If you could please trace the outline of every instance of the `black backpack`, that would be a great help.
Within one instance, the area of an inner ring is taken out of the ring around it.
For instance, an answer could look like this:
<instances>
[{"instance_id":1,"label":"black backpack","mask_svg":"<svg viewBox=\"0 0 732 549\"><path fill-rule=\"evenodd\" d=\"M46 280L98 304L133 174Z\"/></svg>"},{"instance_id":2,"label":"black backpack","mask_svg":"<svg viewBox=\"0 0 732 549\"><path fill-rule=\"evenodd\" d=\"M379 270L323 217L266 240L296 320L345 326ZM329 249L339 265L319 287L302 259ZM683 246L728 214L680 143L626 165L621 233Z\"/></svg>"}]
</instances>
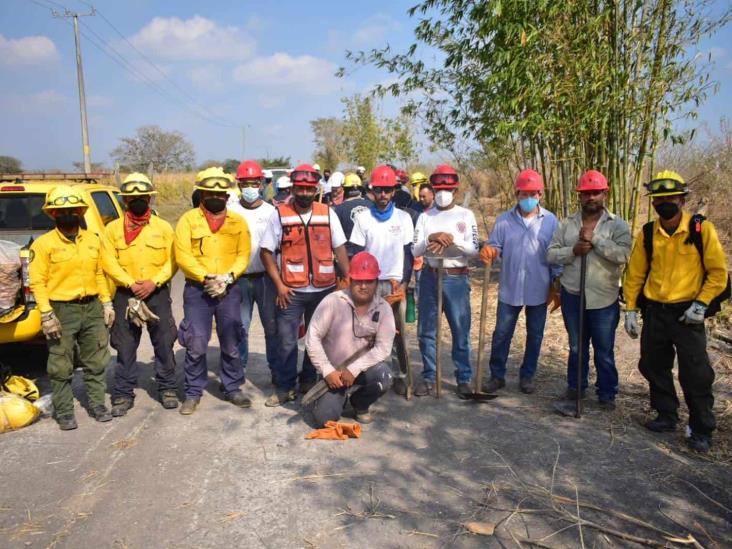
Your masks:
<instances>
[{"instance_id":1,"label":"black backpack","mask_svg":"<svg viewBox=\"0 0 732 549\"><path fill-rule=\"evenodd\" d=\"M704 268L704 260L702 234L702 224L706 218L700 214L695 214L690 218L689 227L689 235L684 243L694 245L699 253L702 264L702 268ZM711 300L705 313L705 318L709 318L720 312L722 302L729 300L732 295L732 288L729 274L728 274L726 287L721 293ZM646 281L650 270L653 253L653 234L655 221L647 222L643 227L644 246L649 266L648 271L646 274ZM643 292L645 285L645 280L637 300L637 305L640 310L644 312L646 304L646 298Z\"/></svg>"}]
</instances>

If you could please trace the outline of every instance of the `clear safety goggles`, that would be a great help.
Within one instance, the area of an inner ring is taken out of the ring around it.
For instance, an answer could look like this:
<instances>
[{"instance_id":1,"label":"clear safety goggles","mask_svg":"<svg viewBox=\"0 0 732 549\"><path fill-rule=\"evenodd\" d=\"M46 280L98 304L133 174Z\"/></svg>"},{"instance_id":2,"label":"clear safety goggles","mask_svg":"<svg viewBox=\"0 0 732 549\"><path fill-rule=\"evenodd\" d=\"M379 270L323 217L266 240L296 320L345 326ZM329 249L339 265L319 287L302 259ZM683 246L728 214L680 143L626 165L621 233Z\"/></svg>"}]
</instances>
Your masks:
<instances>
[{"instance_id":1,"label":"clear safety goggles","mask_svg":"<svg viewBox=\"0 0 732 549\"><path fill-rule=\"evenodd\" d=\"M141 193L149 194L154 192L152 185L146 182L140 181L130 181L121 185L120 190L122 194Z\"/></svg>"},{"instance_id":2,"label":"clear safety goggles","mask_svg":"<svg viewBox=\"0 0 732 549\"><path fill-rule=\"evenodd\" d=\"M47 206L61 206L66 204L77 205L81 207L85 207L86 205L81 197L70 195L72 196L60 196L53 200L46 203Z\"/></svg>"},{"instance_id":3,"label":"clear safety goggles","mask_svg":"<svg viewBox=\"0 0 732 549\"><path fill-rule=\"evenodd\" d=\"M204 188L208 190L226 190L230 189L231 185L230 181L228 179L220 178L209 178L201 181L198 185L199 187Z\"/></svg>"}]
</instances>

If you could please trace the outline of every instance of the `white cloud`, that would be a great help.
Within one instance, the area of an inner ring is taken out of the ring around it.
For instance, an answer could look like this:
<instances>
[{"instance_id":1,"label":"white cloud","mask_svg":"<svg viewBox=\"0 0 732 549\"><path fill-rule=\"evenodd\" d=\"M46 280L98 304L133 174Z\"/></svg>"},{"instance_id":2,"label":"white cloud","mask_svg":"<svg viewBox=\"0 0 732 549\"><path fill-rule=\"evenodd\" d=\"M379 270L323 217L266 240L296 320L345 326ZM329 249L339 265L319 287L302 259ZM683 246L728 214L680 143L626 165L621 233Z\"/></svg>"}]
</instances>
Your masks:
<instances>
[{"instance_id":1,"label":"white cloud","mask_svg":"<svg viewBox=\"0 0 732 549\"><path fill-rule=\"evenodd\" d=\"M225 89L225 78L223 70L219 67L212 65L205 65L192 68L188 70L187 75L189 79L196 88L207 91L219 91Z\"/></svg>"},{"instance_id":2,"label":"white cloud","mask_svg":"<svg viewBox=\"0 0 732 549\"><path fill-rule=\"evenodd\" d=\"M335 76L336 65L329 61L308 55L294 56L281 52L268 56L258 57L235 67L232 73L234 80L250 85L284 90L289 86L293 92L300 94L322 95L327 94L339 88L341 84Z\"/></svg>"},{"instance_id":3,"label":"white cloud","mask_svg":"<svg viewBox=\"0 0 732 549\"><path fill-rule=\"evenodd\" d=\"M59 58L59 53L54 43L48 38L44 36L31 36L15 39L9 39L0 34L0 64L12 66L29 65L35 65L53 61Z\"/></svg>"},{"instance_id":4,"label":"white cloud","mask_svg":"<svg viewBox=\"0 0 732 549\"><path fill-rule=\"evenodd\" d=\"M207 18L197 15L185 20L175 17L156 17L136 34L130 38L130 42L140 49L150 54L161 58L199 60L242 60L251 56L256 42L243 30L233 26L222 26Z\"/></svg>"}]
</instances>

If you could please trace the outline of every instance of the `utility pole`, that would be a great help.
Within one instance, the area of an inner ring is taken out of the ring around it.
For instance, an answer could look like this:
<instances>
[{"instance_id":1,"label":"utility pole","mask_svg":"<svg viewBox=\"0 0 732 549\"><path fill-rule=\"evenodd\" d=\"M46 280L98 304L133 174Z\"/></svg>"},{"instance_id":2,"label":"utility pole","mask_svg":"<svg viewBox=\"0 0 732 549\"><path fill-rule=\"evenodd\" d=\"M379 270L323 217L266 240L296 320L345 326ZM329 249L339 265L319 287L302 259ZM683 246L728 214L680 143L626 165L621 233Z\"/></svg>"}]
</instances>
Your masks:
<instances>
[{"instance_id":1,"label":"utility pole","mask_svg":"<svg viewBox=\"0 0 732 549\"><path fill-rule=\"evenodd\" d=\"M59 18L72 18L75 38L77 75L80 109L83 151L84 172L88 174L91 170L90 151L88 129L84 80L82 62L80 36L78 22L78 17L89 16L94 16L96 13L93 6L90 13L82 14L65 9L64 13L52 11L53 16Z\"/></svg>"}]
</instances>

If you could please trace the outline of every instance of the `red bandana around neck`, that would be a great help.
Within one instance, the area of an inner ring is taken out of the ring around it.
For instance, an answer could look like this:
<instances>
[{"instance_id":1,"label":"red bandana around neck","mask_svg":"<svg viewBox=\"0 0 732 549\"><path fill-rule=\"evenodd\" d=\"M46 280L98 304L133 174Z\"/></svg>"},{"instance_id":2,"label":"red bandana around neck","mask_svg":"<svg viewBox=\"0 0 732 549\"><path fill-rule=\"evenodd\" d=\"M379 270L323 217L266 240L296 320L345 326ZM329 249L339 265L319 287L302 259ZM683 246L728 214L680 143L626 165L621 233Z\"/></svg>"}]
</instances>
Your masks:
<instances>
[{"instance_id":1,"label":"red bandana around neck","mask_svg":"<svg viewBox=\"0 0 732 549\"><path fill-rule=\"evenodd\" d=\"M222 211L221 214L214 214L210 212L203 207L201 207L209 227L212 232L215 233L222 227L226 219L225 210Z\"/></svg>"},{"instance_id":2,"label":"red bandana around neck","mask_svg":"<svg viewBox=\"0 0 732 549\"><path fill-rule=\"evenodd\" d=\"M128 211L125 212L124 221L124 231L125 241L128 245L135 240L142 230L149 222L152 213L149 208L143 216L137 216Z\"/></svg>"}]
</instances>

